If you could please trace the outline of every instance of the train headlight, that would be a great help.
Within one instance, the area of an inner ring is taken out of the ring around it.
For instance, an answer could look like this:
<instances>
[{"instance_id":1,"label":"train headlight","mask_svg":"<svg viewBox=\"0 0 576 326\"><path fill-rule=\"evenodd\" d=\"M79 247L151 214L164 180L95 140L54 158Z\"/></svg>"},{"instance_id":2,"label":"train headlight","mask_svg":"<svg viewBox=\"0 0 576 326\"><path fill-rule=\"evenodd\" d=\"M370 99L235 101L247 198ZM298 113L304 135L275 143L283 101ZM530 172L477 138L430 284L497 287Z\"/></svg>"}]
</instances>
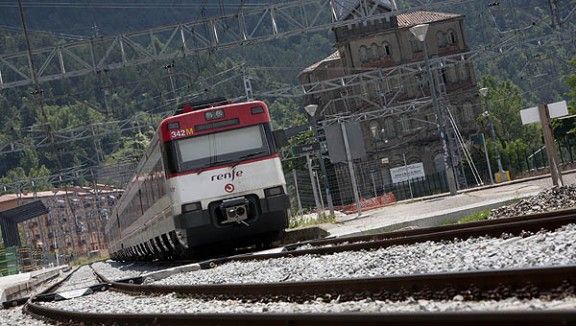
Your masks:
<instances>
[{"instance_id":1,"label":"train headlight","mask_svg":"<svg viewBox=\"0 0 576 326\"><path fill-rule=\"evenodd\" d=\"M209 121L211 120L215 120L219 119L224 118L224 111L222 110L213 110L205 113L205 119Z\"/></svg>"},{"instance_id":2,"label":"train headlight","mask_svg":"<svg viewBox=\"0 0 576 326\"><path fill-rule=\"evenodd\" d=\"M196 203L191 203L182 205L182 213L184 213L201 210L202 208L201 203L199 202L194 202Z\"/></svg>"},{"instance_id":3,"label":"train headlight","mask_svg":"<svg viewBox=\"0 0 576 326\"><path fill-rule=\"evenodd\" d=\"M268 197L277 196L283 194L284 194L284 190L283 186L278 186L270 188L264 190L265 196Z\"/></svg>"}]
</instances>

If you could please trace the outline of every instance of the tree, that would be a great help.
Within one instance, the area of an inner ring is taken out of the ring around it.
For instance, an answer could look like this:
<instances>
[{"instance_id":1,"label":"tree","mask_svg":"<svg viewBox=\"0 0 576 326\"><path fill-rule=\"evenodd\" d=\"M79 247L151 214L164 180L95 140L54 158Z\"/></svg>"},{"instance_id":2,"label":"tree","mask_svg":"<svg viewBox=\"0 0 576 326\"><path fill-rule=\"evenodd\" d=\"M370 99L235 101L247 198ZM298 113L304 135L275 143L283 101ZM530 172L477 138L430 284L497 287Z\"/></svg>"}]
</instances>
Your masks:
<instances>
[{"instance_id":1,"label":"tree","mask_svg":"<svg viewBox=\"0 0 576 326\"><path fill-rule=\"evenodd\" d=\"M572 118L568 119L557 120L553 121L554 132L556 138L563 142L571 141L576 134L576 119ZM576 115L576 73L570 75L566 78L566 82L570 90L567 95L570 97L569 110L570 115ZM576 57L569 62L572 66L576 67Z\"/></svg>"},{"instance_id":2,"label":"tree","mask_svg":"<svg viewBox=\"0 0 576 326\"><path fill-rule=\"evenodd\" d=\"M539 128L535 125L523 126L520 116L520 111L526 108L524 95L520 88L509 80L501 81L497 80L494 76L483 76L481 83L482 87L487 87L489 91L485 101L485 109L489 111L491 117L497 132L499 141L505 143L520 139L527 143L525 144L538 145L542 143ZM479 117L479 122L486 128L488 124L487 117L483 115Z\"/></svg>"}]
</instances>

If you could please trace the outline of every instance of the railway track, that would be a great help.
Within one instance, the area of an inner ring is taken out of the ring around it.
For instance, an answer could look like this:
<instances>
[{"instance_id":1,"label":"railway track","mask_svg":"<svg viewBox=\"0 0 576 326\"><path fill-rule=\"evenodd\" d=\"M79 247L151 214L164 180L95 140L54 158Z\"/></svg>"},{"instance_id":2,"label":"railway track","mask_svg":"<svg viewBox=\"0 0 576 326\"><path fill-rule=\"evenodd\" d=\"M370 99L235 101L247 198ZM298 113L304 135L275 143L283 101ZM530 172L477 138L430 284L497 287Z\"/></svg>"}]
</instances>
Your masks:
<instances>
[{"instance_id":1,"label":"railway track","mask_svg":"<svg viewBox=\"0 0 576 326\"><path fill-rule=\"evenodd\" d=\"M119 300L179 300L181 305L216 302L230 304L260 305L278 303L289 303L303 306L366 302L375 302L383 305L406 301L471 302L496 302L513 297L522 300L540 299L549 300L569 300L569 306L559 310L523 311L406 312L354 313L341 312L337 313L286 313L273 307L268 313L203 312L184 313L177 309L171 311L133 312L105 313L110 310L99 311L66 309L35 297L26 304L25 311L35 316L41 316L52 321L74 324L161 325L195 324L206 325L276 325L347 325L358 323L367 325L387 323L393 325L428 325L432 323L441 323L447 325L460 325L465 322L474 325L506 325L520 323L524 325L566 325L576 323L576 261L574 265L498 270L437 273L363 278L262 283L178 285L150 284L137 284L141 279L131 279L135 284L112 281L97 273L100 282L107 284L108 292L100 295L110 298L120 295ZM576 210L567 210L562 212L540 214L516 219L496 220L459 225L396 232L385 234L343 239L333 239L307 243L302 250L300 245L292 245L291 251L251 256L240 256L208 261L200 264L202 268L208 269L233 261L259 260L313 255L326 255L344 251L369 250L397 245L405 245L427 241L441 241L486 236L500 237L503 233L513 236L543 230L554 230L565 225L576 223Z\"/></svg>"},{"instance_id":2,"label":"railway track","mask_svg":"<svg viewBox=\"0 0 576 326\"><path fill-rule=\"evenodd\" d=\"M463 224L459 224L391 232L378 234L317 240L284 246L285 251L252 255L240 255L208 260L200 263L201 268L212 268L218 265L236 261L242 261L265 260L273 258L294 257L308 255L324 255L347 251L370 250L384 248L397 245L404 245L428 241L437 242L447 240L486 236L493 237L498 237L503 234L518 235L524 232L537 232L541 230L553 230L564 225L576 222L576 209L569 209L523 216L505 219L489 220Z\"/></svg>"},{"instance_id":3,"label":"railway track","mask_svg":"<svg viewBox=\"0 0 576 326\"><path fill-rule=\"evenodd\" d=\"M308 301L331 300L337 297L339 302L367 300L388 300L401 301L410 298L414 300L445 300L459 296L464 300L500 300L511 296L524 299L543 297L550 299L560 299L575 295L576 266L565 267L483 272L451 273L380 278L268 284L207 285L197 286L147 286L110 282L110 290L135 295L167 294L207 301L232 299L248 303L282 301L296 301L302 304ZM161 325L193 324L210 325L230 325L234 323L250 325L275 324L314 325L320 324L341 325L359 323L370 325L380 324L384 321L392 325L422 325L436 322L449 325L457 325L465 322L474 325L507 325L512 322L527 325L566 325L576 322L576 310L516 312L512 311L437 313L329 314L274 314L226 313L220 314L144 313L109 314L98 312L82 312L52 308L33 300L27 303L26 311L34 315L46 317L53 321L72 324Z\"/></svg>"}]
</instances>

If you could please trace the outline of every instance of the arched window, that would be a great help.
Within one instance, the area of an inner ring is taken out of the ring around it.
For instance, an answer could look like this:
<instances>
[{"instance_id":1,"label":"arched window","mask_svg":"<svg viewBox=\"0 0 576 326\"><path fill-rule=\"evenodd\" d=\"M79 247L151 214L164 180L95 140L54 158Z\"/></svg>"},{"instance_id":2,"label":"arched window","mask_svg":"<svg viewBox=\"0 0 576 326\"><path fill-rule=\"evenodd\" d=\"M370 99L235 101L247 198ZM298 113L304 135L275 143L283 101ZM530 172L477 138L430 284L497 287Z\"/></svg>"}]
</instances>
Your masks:
<instances>
[{"instance_id":1,"label":"arched window","mask_svg":"<svg viewBox=\"0 0 576 326\"><path fill-rule=\"evenodd\" d=\"M371 47L367 47L367 61L369 61L373 59L375 55L374 54Z\"/></svg>"},{"instance_id":2,"label":"arched window","mask_svg":"<svg viewBox=\"0 0 576 326\"><path fill-rule=\"evenodd\" d=\"M376 59L380 57L381 50L379 46L375 43L372 43L371 47L372 57L371 59Z\"/></svg>"},{"instance_id":3,"label":"arched window","mask_svg":"<svg viewBox=\"0 0 576 326\"><path fill-rule=\"evenodd\" d=\"M386 132L385 133L386 137L391 138L393 138L397 136L396 130L396 126L395 122L392 118L388 118L385 122L385 128L382 129L382 133Z\"/></svg>"},{"instance_id":4,"label":"arched window","mask_svg":"<svg viewBox=\"0 0 576 326\"><path fill-rule=\"evenodd\" d=\"M382 45L383 52L383 56L391 56L392 54L392 52L390 44L387 42L383 42Z\"/></svg>"},{"instance_id":5,"label":"arched window","mask_svg":"<svg viewBox=\"0 0 576 326\"><path fill-rule=\"evenodd\" d=\"M474 112L472 103L467 102L462 105L462 117L465 122L471 122L475 120Z\"/></svg>"},{"instance_id":6,"label":"arched window","mask_svg":"<svg viewBox=\"0 0 576 326\"><path fill-rule=\"evenodd\" d=\"M424 51L423 42L421 42L413 36L411 36L410 41L411 46L412 48L412 52L414 53L418 53Z\"/></svg>"},{"instance_id":7,"label":"arched window","mask_svg":"<svg viewBox=\"0 0 576 326\"><path fill-rule=\"evenodd\" d=\"M449 45L456 45L458 40L456 34L454 30L450 29L448 32L447 40Z\"/></svg>"},{"instance_id":8,"label":"arched window","mask_svg":"<svg viewBox=\"0 0 576 326\"><path fill-rule=\"evenodd\" d=\"M378 140L380 139L380 130L379 123L376 121L371 121L369 125L369 128L373 139Z\"/></svg>"},{"instance_id":9,"label":"arched window","mask_svg":"<svg viewBox=\"0 0 576 326\"><path fill-rule=\"evenodd\" d=\"M363 63L368 61L368 50L366 46L361 46L359 49L360 61Z\"/></svg>"},{"instance_id":10,"label":"arched window","mask_svg":"<svg viewBox=\"0 0 576 326\"><path fill-rule=\"evenodd\" d=\"M455 83L458 81L457 70L456 72L456 67L452 66L448 68L447 77L448 75L448 82L451 83Z\"/></svg>"},{"instance_id":11,"label":"arched window","mask_svg":"<svg viewBox=\"0 0 576 326\"><path fill-rule=\"evenodd\" d=\"M434 169L436 173L441 173L445 171L444 156L444 154L442 153L437 153L434 157Z\"/></svg>"},{"instance_id":12,"label":"arched window","mask_svg":"<svg viewBox=\"0 0 576 326\"><path fill-rule=\"evenodd\" d=\"M467 66L463 61L462 63L458 64L458 71L459 77L461 81L465 81L469 79L468 67Z\"/></svg>"}]
</instances>

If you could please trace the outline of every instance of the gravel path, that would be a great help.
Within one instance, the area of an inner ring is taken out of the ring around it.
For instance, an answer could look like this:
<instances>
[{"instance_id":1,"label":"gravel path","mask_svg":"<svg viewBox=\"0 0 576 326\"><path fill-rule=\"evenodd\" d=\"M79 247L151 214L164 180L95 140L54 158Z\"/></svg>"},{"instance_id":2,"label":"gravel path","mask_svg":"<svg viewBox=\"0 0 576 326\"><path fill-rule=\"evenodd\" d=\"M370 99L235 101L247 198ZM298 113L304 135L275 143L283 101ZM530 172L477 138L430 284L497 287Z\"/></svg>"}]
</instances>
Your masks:
<instances>
[{"instance_id":1,"label":"gravel path","mask_svg":"<svg viewBox=\"0 0 576 326\"><path fill-rule=\"evenodd\" d=\"M340 303L335 301L328 303L313 301L302 304L285 302L269 303L245 303L233 300L219 301L207 301L192 299L179 298L174 295L159 296L155 297L135 296L112 292L106 292L63 302L45 303L50 307L78 311L87 311L99 313L264 313L328 313L351 312L377 313L398 312L485 311L522 310L576 309L576 298L571 297L560 300L549 301L540 299L522 300L514 298L498 301L463 302L456 300L447 301L409 300L400 302L363 300L361 301Z\"/></svg>"},{"instance_id":2,"label":"gravel path","mask_svg":"<svg viewBox=\"0 0 576 326\"><path fill-rule=\"evenodd\" d=\"M352 278L444 272L483 270L576 264L576 246L573 241L576 237L576 225L567 225L553 232L541 232L523 237L477 238L440 242L427 242L402 246L396 246L370 251L344 252L330 255L316 256L309 255L300 257L271 259L264 261L232 262L212 269L178 274L152 283L157 284L207 284L300 281L319 279Z\"/></svg>"},{"instance_id":3,"label":"gravel path","mask_svg":"<svg viewBox=\"0 0 576 326\"><path fill-rule=\"evenodd\" d=\"M93 268L109 280L119 280L129 278L137 277L141 275L146 273L153 272L165 269L168 267L154 266L150 264L136 263L122 263L110 261L106 262L99 262L92 265Z\"/></svg>"}]
</instances>

